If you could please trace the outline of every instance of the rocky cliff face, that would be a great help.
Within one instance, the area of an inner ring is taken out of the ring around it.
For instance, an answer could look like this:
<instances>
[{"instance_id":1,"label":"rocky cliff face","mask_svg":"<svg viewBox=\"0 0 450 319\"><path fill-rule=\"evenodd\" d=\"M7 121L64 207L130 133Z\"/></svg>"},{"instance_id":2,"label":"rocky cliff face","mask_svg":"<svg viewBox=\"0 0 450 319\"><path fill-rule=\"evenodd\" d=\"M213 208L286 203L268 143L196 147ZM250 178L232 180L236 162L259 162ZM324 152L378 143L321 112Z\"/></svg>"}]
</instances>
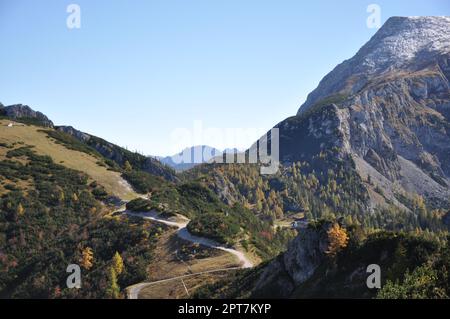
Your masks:
<instances>
[{"instance_id":1,"label":"rocky cliff face","mask_svg":"<svg viewBox=\"0 0 450 319\"><path fill-rule=\"evenodd\" d=\"M356 170L363 180L371 180L372 187L368 185L369 191L375 187L383 190L383 196L377 196L371 191L373 206L389 202L402 206L398 194L420 194L436 205L445 205L450 195L450 17L415 17L409 18L395 17L388 20L372 39L352 58L339 65L322 80L317 89L312 92L295 117L286 120L279 124L281 161L285 163L310 159L312 155L335 148L337 158L350 157L354 162Z\"/></svg>"},{"instance_id":2,"label":"rocky cliff face","mask_svg":"<svg viewBox=\"0 0 450 319\"><path fill-rule=\"evenodd\" d=\"M15 104L17 105L12 105L4 107L0 104L0 114L2 113L6 116L12 119L17 120L32 120L41 125L48 127L53 127L53 122L49 120L47 116L40 112L35 111L28 106L20 104Z\"/></svg>"},{"instance_id":3,"label":"rocky cliff face","mask_svg":"<svg viewBox=\"0 0 450 319\"><path fill-rule=\"evenodd\" d=\"M329 231L335 222L323 221L302 230L299 234L290 244L286 252L266 265L257 270L253 275L255 279L248 277L241 278L239 282L233 282L234 289L243 289L247 286L251 286L251 296L255 298L373 298L378 293L378 289L370 289L367 285L368 274L367 269L369 265L378 264L382 270L381 283L383 287L387 281L395 282L403 279L404 273L413 271L417 267L436 257L438 247L434 242L403 233L379 232L367 235L356 227L346 228L341 221L337 221L349 237L349 242L334 255L328 254L329 242Z\"/></svg>"},{"instance_id":4,"label":"rocky cliff face","mask_svg":"<svg viewBox=\"0 0 450 319\"><path fill-rule=\"evenodd\" d=\"M59 131L63 132L72 136L79 140L84 142L88 142L90 140L91 136L91 135L88 134L83 132L76 129L71 126L58 126L56 129Z\"/></svg>"},{"instance_id":5,"label":"rocky cliff face","mask_svg":"<svg viewBox=\"0 0 450 319\"><path fill-rule=\"evenodd\" d=\"M278 257L267 266L256 283L254 293L254 297L265 297L267 293L272 296L277 296L277 298L287 298L291 295L295 288L311 278L319 266L324 262L329 244L327 232L333 225L330 221L316 229L310 228L305 229L290 243L286 252Z\"/></svg>"},{"instance_id":6,"label":"rocky cliff face","mask_svg":"<svg viewBox=\"0 0 450 319\"><path fill-rule=\"evenodd\" d=\"M320 100L342 91L348 94L353 94L359 91L375 77L396 71L416 71L435 64L441 56L447 55L450 51L450 17L391 17L375 35L357 53L354 57L341 63L322 80L317 88L309 95L307 100L301 107L298 114L304 113Z\"/></svg>"}]
</instances>

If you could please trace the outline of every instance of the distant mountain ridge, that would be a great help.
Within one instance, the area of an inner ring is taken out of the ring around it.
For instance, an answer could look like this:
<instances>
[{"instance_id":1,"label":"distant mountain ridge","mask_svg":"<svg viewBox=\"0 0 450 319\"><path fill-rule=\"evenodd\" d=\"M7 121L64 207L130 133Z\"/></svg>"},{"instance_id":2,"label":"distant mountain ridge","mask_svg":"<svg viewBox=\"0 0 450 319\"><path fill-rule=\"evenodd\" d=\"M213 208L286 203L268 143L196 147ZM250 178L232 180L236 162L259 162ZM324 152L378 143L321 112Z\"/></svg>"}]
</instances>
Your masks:
<instances>
[{"instance_id":1,"label":"distant mountain ridge","mask_svg":"<svg viewBox=\"0 0 450 319\"><path fill-rule=\"evenodd\" d=\"M210 146L204 145L198 145L183 149L180 153L173 155L164 157L158 156L154 157L161 162L171 167L177 171L184 171L192 168L197 165L209 162L213 158L222 154L222 151Z\"/></svg>"},{"instance_id":2,"label":"distant mountain ridge","mask_svg":"<svg viewBox=\"0 0 450 319\"><path fill-rule=\"evenodd\" d=\"M408 273L419 267L448 267L448 243L441 256L436 249L435 244L422 235L414 237L421 229L430 232L432 225L444 230L448 225L448 212L441 216L450 205L450 17L394 17L389 19L367 44L362 47L354 57L341 63L323 79L294 116L279 123L281 166L287 171L279 181L276 176L268 180L277 186L290 177L299 177L299 166L306 174L296 180L307 180L306 187L316 184L321 185L320 196L323 200L329 192L337 194L332 215L310 222L290 243L287 250L269 263L221 284L201 289L196 297L231 298L370 298L378 297L409 298L427 298L442 287L442 296L448 297L448 277L443 276L440 282L436 280L427 289L422 286L427 280L422 273L412 280ZM383 271L381 289L369 289L367 284L368 268L372 264L379 265ZM339 201L349 185L352 204L367 203L367 207L358 207L356 215L339 209ZM343 245L335 255L330 249L335 241L336 228L345 237ZM218 184L218 192L238 193L227 183ZM404 285L383 293L387 280ZM360 225L377 230L363 236ZM372 217L389 219L380 223L367 220ZM302 189L296 189L290 196L296 197ZM308 203L303 197L297 203ZM402 233L390 232L402 228ZM420 226L407 229L414 223ZM277 188L270 186L270 192ZM435 260L442 260L432 266ZM408 217L402 220L401 214ZM391 230L386 232L379 228Z\"/></svg>"}]
</instances>

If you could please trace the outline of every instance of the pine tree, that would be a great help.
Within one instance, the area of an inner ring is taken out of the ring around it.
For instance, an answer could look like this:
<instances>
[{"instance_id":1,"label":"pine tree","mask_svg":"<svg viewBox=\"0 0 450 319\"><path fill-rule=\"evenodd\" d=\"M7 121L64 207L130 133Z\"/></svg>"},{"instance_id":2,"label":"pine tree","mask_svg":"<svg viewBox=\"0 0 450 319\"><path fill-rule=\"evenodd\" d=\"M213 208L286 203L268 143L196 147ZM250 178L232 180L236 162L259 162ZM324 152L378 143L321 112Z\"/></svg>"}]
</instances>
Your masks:
<instances>
[{"instance_id":1,"label":"pine tree","mask_svg":"<svg viewBox=\"0 0 450 319\"><path fill-rule=\"evenodd\" d=\"M274 210L275 216L278 220L279 219L283 218L284 214L282 209L277 205L278 206L275 206Z\"/></svg>"},{"instance_id":2,"label":"pine tree","mask_svg":"<svg viewBox=\"0 0 450 319\"><path fill-rule=\"evenodd\" d=\"M257 201L259 202L265 200L265 196L263 191L258 187L256 190L255 196L256 200Z\"/></svg>"},{"instance_id":3,"label":"pine tree","mask_svg":"<svg viewBox=\"0 0 450 319\"><path fill-rule=\"evenodd\" d=\"M117 275L115 270L114 267L110 267L109 271L109 275L110 285L106 292L108 298L114 299L118 299L120 296L120 288L117 282Z\"/></svg>"}]
</instances>

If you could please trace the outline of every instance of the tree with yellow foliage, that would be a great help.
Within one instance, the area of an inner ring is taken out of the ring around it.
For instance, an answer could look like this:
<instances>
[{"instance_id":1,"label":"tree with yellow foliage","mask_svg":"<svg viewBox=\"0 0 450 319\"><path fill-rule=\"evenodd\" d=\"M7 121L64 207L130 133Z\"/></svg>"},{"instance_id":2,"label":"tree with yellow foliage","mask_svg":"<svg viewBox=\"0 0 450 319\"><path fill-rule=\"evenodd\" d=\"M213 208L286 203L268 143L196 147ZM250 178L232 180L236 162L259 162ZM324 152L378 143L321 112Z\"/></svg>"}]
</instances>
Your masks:
<instances>
[{"instance_id":1,"label":"tree with yellow foliage","mask_svg":"<svg viewBox=\"0 0 450 319\"><path fill-rule=\"evenodd\" d=\"M93 265L94 255L92 249L89 247L87 247L82 250L82 254L80 262L81 266L82 267L87 270L88 270L93 267Z\"/></svg>"},{"instance_id":2,"label":"tree with yellow foliage","mask_svg":"<svg viewBox=\"0 0 450 319\"><path fill-rule=\"evenodd\" d=\"M274 213L276 218L279 219L283 218L284 214L283 211L280 206L276 205L275 205L274 209Z\"/></svg>"},{"instance_id":3,"label":"tree with yellow foliage","mask_svg":"<svg viewBox=\"0 0 450 319\"><path fill-rule=\"evenodd\" d=\"M23 215L25 211L25 210L21 203L19 203L17 207L17 213L19 216L23 216Z\"/></svg>"},{"instance_id":4,"label":"tree with yellow foliage","mask_svg":"<svg viewBox=\"0 0 450 319\"><path fill-rule=\"evenodd\" d=\"M255 198L257 202L261 202L261 201L265 200L265 196L263 191L258 187L256 190L255 194Z\"/></svg>"},{"instance_id":5,"label":"tree with yellow foliage","mask_svg":"<svg viewBox=\"0 0 450 319\"><path fill-rule=\"evenodd\" d=\"M426 206L425 201L423 197L419 195L415 195L413 199L413 207L416 212L421 213L426 212Z\"/></svg>"},{"instance_id":6,"label":"tree with yellow foliage","mask_svg":"<svg viewBox=\"0 0 450 319\"><path fill-rule=\"evenodd\" d=\"M327 232L329 244L328 249L326 252L328 255L335 256L339 250L346 247L348 243L349 238L345 229L341 227L338 223L334 223L333 225Z\"/></svg>"},{"instance_id":7,"label":"tree with yellow foliage","mask_svg":"<svg viewBox=\"0 0 450 319\"><path fill-rule=\"evenodd\" d=\"M125 161L124 166L125 171L129 172L132 171L132 167L129 161L127 161L129 160Z\"/></svg>"},{"instance_id":8,"label":"tree with yellow foliage","mask_svg":"<svg viewBox=\"0 0 450 319\"><path fill-rule=\"evenodd\" d=\"M117 275L119 275L123 272L124 268L124 265L123 260L121 256L118 252L116 252L113 258L113 267Z\"/></svg>"},{"instance_id":9,"label":"tree with yellow foliage","mask_svg":"<svg viewBox=\"0 0 450 319\"><path fill-rule=\"evenodd\" d=\"M59 186L56 186L55 189L55 195L59 203L60 203L64 202L65 198L65 196L63 188Z\"/></svg>"}]
</instances>

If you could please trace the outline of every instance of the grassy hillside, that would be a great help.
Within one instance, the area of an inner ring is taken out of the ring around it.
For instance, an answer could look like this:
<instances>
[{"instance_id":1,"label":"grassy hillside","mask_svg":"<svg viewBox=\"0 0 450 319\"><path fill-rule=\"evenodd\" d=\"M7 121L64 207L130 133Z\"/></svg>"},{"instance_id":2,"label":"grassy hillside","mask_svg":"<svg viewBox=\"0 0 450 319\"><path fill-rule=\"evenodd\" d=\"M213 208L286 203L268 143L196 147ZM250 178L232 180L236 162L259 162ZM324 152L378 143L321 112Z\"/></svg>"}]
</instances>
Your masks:
<instances>
[{"instance_id":1,"label":"grassy hillside","mask_svg":"<svg viewBox=\"0 0 450 319\"><path fill-rule=\"evenodd\" d=\"M32 146L36 154L49 156L54 162L62 165L68 168L84 172L88 175L91 181L95 181L102 186L109 193L123 199L131 199L136 197L136 194L128 184L121 176L119 172L109 170L102 157L93 153L90 154L81 150L71 149L54 139L49 137L45 131L40 127L29 125L15 125L11 128L6 125L11 122L7 120L0 120L0 143L6 145L25 145ZM4 147L0 149L0 159L4 160L8 149Z\"/></svg>"},{"instance_id":2,"label":"grassy hillside","mask_svg":"<svg viewBox=\"0 0 450 319\"><path fill-rule=\"evenodd\" d=\"M24 146L20 144L11 145L1 142L0 149L4 157L0 163L0 182L2 186L0 197L0 298L118 298L122 296L122 289L129 285L146 279L146 269L151 260L154 245L159 235L166 228L159 225L155 226L140 219L106 215L98 198L100 194L98 185L92 183L86 174L77 170L70 169L53 161L49 155L38 155L34 147ZM79 264L82 270L82 289L68 289L66 285L67 274L66 269L69 264ZM26 141L36 140L44 142L35 132L25 131L30 135ZM36 148L41 150L49 146L45 143L39 144Z\"/></svg>"},{"instance_id":3,"label":"grassy hillside","mask_svg":"<svg viewBox=\"0 0 450 319\"><path fill-rule=\"evenodd\" d=\"M48 132L49 135L68 147L80 150L88 153L100 154L112 168L124 168L127 166L135 171L144 172L163 178L166 180L174 182L178 180L175 172L173 169L154 158L146 156L137 152L133 152L100 138L77 130L71 127L63 126L55 128L58 130Z\"/></svg>"}]
</instances>

